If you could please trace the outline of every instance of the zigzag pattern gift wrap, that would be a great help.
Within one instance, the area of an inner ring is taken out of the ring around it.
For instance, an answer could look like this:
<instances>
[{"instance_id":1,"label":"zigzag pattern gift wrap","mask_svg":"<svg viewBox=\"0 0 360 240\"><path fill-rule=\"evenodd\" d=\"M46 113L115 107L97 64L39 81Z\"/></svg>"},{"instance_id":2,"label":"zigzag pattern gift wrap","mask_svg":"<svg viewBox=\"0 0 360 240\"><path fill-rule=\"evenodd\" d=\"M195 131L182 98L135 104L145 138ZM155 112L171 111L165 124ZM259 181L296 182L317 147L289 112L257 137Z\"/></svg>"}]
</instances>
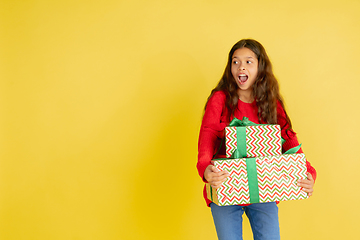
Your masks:
<instances>
[{"instance_id":1,"label":"zigzag pattern gift wrap","mask_svg":"<svg viewBox=\"0 0 360 240\"><path fill-rule=\"evenodd\" d=\"M206 186L208 199L220 206L268 202L305 199L309 197L302 189L296 185L297 179L306 179L307 175L306 159L304 154L289 154L252 158L230 159L216 159L211 162L220 170L226 170L231 174L218 190L213 188L207 182Z\"/></svg>"},{"instance_id":2,"label":"zigzag pattern gift wrap","mask_svg":"<svg viewBox=\"0 0 360 240\"><path fill-rule=\"evenodd\" d=\"M274 125L262 124L264 125L244 126L234 126L226 127L225 130L226 157L231 158L252 157L264 156L277 155L281 155L282 151L281 136L281 129L279 125Z\"/></svg>"}]
</instances>

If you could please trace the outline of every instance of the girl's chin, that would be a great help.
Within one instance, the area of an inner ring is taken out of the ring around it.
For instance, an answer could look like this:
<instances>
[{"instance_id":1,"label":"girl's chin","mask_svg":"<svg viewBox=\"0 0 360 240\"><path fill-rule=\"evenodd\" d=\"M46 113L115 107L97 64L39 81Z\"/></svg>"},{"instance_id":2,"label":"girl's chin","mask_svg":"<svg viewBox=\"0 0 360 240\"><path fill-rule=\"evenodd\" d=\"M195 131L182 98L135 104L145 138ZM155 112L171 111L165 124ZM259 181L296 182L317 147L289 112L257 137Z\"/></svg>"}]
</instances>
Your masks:
<instances>
[{"instance_id":1,"label":"girl's chin","mask_svg":"<svg viewBox=\"0 0 360 240\"><path fill-rule=\"evenodd\" d=\"M244 85L238 85L238 91L240 92L252 90L252 88L247 85L243 84Z\"/></svg>"}]
</instances>

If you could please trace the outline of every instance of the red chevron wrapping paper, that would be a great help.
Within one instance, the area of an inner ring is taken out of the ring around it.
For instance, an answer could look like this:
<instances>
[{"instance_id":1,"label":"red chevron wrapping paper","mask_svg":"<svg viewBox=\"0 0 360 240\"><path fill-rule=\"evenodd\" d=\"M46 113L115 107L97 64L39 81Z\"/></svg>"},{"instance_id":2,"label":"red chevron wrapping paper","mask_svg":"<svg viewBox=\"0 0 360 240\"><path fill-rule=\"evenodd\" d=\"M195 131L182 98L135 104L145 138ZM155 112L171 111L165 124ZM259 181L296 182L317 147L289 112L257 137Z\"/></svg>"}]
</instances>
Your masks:
<instances>
[{"instance_id":1,"label":"red chevron wrapping paper","mask_svg":"<svg viewBox=\"0 0 360 240\"><path fill-rule=\"evenodd\" d=\"M306 199L308 197L307 193L301 190L301 188L296 185L297 179L305 179L307 171L305 154L301 153L302 154L290 154L262 157L257 157L256 160L257 177L259 194L259 202L268 202L292 200ZM213 164L220 170L227 170L230 174L226 181L217 189L212 188L208 183L206 187L208 198L218 205L220 206L244 204L250 204L250 199L248 175L246 164L246 158L240 159L229 159L213 160Z\"/></svg>"},{"instance_id":2,"label":"red chevron wrapping paper","mask_svg":"<svg viewBox=\"0 0 360 240\"><path fill-rule=\"evenodd\" d=\"M281 130L279 125L264 124L262 125L249 126L235 127L226 127L225 130L226 157L230 158L235 150L237 149L239 143L237 141L237 128L246 128L246 154L248 155L242 157L253 157L264 156L279 155L282 153L281 140Z\"/></svg>"}]
</instances>

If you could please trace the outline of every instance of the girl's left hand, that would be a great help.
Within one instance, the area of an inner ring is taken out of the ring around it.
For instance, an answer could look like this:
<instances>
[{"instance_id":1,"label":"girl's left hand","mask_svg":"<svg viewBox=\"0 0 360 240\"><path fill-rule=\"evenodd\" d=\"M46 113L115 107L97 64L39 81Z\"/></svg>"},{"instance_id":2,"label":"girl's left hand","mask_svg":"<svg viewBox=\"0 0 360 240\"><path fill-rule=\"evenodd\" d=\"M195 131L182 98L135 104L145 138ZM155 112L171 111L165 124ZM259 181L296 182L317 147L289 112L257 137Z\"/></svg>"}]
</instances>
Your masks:
<instances>
[{"instance_id":1,"label":"girl's left hand","mask_svg":"<svg viewBox=\"0 0 360 240\"><path fill-rule=\"evenodd\" d=\"M313 193L314 181L312 176L309 172L307 175L307 179L298 180L297 182L297 186L302 187L302 190L305 192L307 192L309 197L312 196Z\"/></svg>"}]
</instances>

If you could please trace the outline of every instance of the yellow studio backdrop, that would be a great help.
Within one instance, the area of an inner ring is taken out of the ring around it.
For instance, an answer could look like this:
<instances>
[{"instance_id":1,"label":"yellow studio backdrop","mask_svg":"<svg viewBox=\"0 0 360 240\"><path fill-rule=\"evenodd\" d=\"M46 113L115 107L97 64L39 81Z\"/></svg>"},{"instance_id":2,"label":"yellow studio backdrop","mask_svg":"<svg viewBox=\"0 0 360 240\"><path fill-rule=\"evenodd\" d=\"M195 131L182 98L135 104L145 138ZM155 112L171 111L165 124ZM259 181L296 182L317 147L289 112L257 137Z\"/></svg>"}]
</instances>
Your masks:
<instances>
[{"instance_id":1,"label":"yellow studio backdrop","mask_svg":"<svg viewBox=\"0 0 360 240\"><path fill-rule=\"evenodd\" d=\"M0 4L0 240L137 239L217 239L210 212L202 197L203 183L196 173L197 139L204 105L207 97L220 78L225 67L227 54L233 44L243 38L255 38L264 45L271 59L295 130L309 160L318 172L314 196L307 200L280 202L280 225L282 239L359 239L359 154L359 108L360 4L359 0L329 1L266 1L224 1L202 0L170 1L109 1L50 1L40 0L18 1L2 0ZM244 222L244 239L251 239L250 223Z\"/></svg>"}]
</instances>

